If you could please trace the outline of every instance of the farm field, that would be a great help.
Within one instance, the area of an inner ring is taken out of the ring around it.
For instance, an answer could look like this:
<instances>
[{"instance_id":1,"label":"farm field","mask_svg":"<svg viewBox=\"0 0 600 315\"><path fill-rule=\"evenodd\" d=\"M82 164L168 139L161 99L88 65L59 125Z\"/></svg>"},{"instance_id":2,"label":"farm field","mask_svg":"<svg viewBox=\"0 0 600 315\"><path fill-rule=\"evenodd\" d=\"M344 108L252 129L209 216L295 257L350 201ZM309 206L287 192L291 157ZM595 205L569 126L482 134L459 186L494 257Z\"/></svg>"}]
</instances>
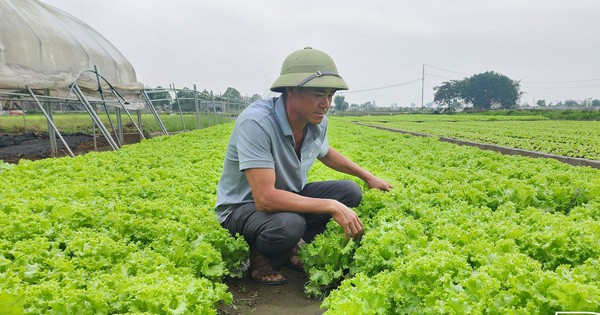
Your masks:
<instances>
[{"instance_id":1,"label":"farm field","mask_svg":"<svg viewBox=\"0 0 600 315\"><path fill-rule=\"evenodd\" d=\"M540 116L495 116L473 115L396 115L394 116L374 116L346 117L340 118L346 121L356 121L396 129L433 135L460 139L503 146L564 156L594 160L600 160L600 121L586 121L550 120Z\"/></svg>"},{"instance_id":2,"label":"farm field","mask_svg":"<svg viewBox=\"0 0 600 315\"><path fill-rule=\"evenodd\" d=\"M308 294L321 295L322 289L341 282L341 286L325 299L323 306L329 308L329 314L552 314L557 311L600 311L600 254L600 171L586 167L573 167L554 160L502 155L494 152L444 143L435 139L388 133L363 127L346 125L336 120L332 124L343 130L333 128L330 138L332 145L343 148L342 152L380 176L389 179L395 187L389 194L368 190L357 210L366 225L366 233L359 244L344 241L342 232L334 226L300 253L310 269L310 282L306 288ZM314 170L320 180L335 175L322 167Z\"/></svg>"},{"instance_id":3,"label":"farm field","mask_svg":"<svg viewBox=\"0 0 600 315\"><path fill-rule=\"evenodd\" d=\"M14 164L21 159L31 159L35 160L53 156L46 118L40 114L28 114L24 116L0 116L0 159ZM105 139L99 127L94 128L91 119L88 114L73 112L57 112L53 117L54 122L72 152L77 155L95 150L100 151L112 150L111 145ZM162 122L169 133L177 133L186 130L193 130L199 128L206 128L217 124L230 122L232 118L221 113L217 114L201 112L199 118L194 114L174 115L160 114ZM150 114L141 114L141 127L146 138L163 134L154 116ZM142 138L135 126L124 113L123 116L123 143L129 144L137 142ZM68 152L61 140L57 137L56 141L58 148L55 156L68 156ZM99 114L105 126L114 137L114 133L106 115ZM118 131L117 119L116 115L111 115L111 121ZM133 113L133 118L139 126L138 117Z\"/></svg>"},{"instance_id":4,"label":"farm field","mask_svg":"<svg viewBox=\"0 0 600 315\"><path fill-rule=\"evenodd\" d=\"M215 314L218 301L231 302L232 297L222 280L225 275L239 275L241 264L247 255L247 247L243 240L232 238L217 222L212 209L225 146L231 125L226 125L175 136L154 138L136 145L128 145L115 152L94 152L73 158L46 159L33 162L23 160L17 165L2 164L0 178L0 297L3 305L10 305L9 313L51 314L112 314L116 313L195 314Z\"/></svg>"},{"instance_id":5,"label":"farm field","mask_svg":"<svg viewBox=\"0 0 600 315\"><path fill-rule=\"evenodd\" d=\"M44 115L37 113L20 116L0 116L0 133L36 133L48 131L48 124ZM93 130L91 117L86 113L70 112L55 112L53 115L53 122L62 133L75 133L80 132L91 134ZM197 129L198 125L196 114L183 114L183 121L179 114L160 114L159 117L169 132L182 131L184 126L186 130L190 130ZM200 112L200 122L202 129L213 125L230 121L230 118L221 113L216 114L212 113ZM141 117L143 130L149 133L160 132L161 130L155 118L152 114L142 114ZM123 127L126 132L137 132L134 125L130 121L128 116L123 112L122 115ZM110 130L110 122L107 115L99 112L98 114L105 126ZM116 114L111 114L111 119L116 129L117 119ZM137 117L135 113L131 112L133 119L138 123ZM96 133L100 132L96 127Z\"/></svg>"},{"instance_id":6,"label":"farm field","mask_svg":"<svg viewBox=\"0 0 600 315\"><path fill-rule=\"evenodd\" d=\"M366 233L360 242L345 241L341 230L335 224L300 252L310 278L305 290L311 296L322 297L329 314L552 314L556 311L600 311L600 171L586 167L573 167L554 160L510 156L441 142L436 139L392 133L350 123L334 117L330 121L330 143L348 157L396 186L391 192L366 191L357 212L365 223ZM0 164L0 299L10 314L112 314L117 313L216 314L219 301L231 302L232 296L223 283L224 277L239 276L249 250L243 240L230 237L218 224L212 209L226 145L233 124L225 124L172 136L149 139L113 152L94 152L73 158L21 161L18 165ZM311 180L347 178L317 163L309 175Z\"/></svg>"}]
</instances>

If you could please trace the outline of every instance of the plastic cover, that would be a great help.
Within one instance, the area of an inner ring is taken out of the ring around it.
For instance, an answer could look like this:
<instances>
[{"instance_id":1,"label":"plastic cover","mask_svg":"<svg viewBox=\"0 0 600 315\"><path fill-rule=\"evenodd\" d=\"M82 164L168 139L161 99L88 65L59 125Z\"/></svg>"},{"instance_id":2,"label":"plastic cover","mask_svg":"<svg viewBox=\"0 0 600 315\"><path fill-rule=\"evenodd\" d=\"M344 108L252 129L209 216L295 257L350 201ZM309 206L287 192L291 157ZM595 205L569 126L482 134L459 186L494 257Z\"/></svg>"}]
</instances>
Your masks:
<instances>
[{"instance_id":1,"label":"plastic cover","mask_svg":"<svg viewBox=\"0 0 600 315\"><path fill-rule=\"evenodd\" d=\"M36 0L0 0L0 89L21 89L27 86L34 89L67 90L75 80L82 89L97 90L98 82L94 73L86 70L93 70L96 65L100 74L116 88L122 90L142 90L144 84L137 82L135 70L125 57L105 38L87 24L65 12Z\"/></svg>"}]
</instances>

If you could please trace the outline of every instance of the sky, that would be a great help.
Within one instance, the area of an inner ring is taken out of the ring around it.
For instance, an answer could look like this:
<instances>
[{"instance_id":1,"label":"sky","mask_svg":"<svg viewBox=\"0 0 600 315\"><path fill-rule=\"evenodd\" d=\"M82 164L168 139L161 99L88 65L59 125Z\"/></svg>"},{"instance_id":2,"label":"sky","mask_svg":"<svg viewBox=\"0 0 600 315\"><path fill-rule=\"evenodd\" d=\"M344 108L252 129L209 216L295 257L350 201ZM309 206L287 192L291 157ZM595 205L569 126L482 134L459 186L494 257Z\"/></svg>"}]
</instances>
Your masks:
<instances>
[{"instance_id":1,"label":"sky","mask_svg":"<svg viewBox=\"0 0 600 315\"><path fill-rule=\"evenodd\" d=\"M520 82L522 95L520 104L535 104L539 99L551 103L568 100L600 99L600 0L428 0L418 1L386 0L347 0L343 1L311 0L298 1L284 0L212 0L108 0L96 1L74 0L41 0L78 18L91 26L112 43L135 68L138 81L149 87L174 85L179 88L195 86L219 94L231 86L244 95L275 96L268 89L277 77L285 57L294 51L308 46L324 51L332 57L350 90L339 92L349 104L374 103L378 106L405 106L426 104L433 101L435 87L446 81L458 80L491 70Z\"/></svg>"}]
</instances>

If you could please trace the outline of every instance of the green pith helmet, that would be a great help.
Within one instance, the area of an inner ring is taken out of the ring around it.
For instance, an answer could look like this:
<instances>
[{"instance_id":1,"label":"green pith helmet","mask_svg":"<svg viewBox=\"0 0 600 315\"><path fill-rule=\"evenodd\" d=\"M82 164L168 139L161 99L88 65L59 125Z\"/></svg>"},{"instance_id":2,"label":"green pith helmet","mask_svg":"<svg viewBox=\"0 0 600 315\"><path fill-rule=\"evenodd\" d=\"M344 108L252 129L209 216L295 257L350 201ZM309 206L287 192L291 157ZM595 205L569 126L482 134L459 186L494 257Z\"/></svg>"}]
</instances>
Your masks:
<instances>
[{"instance_id":1,"label":"green pith helmet","mask_svg":"<svg viewBox=\"0 0 600 315\"><path fill-rule=\"evenodd\" d=\"M338 90L347 90L348 86L338 73L336 65L329 55L321 51L306 46L304 49L298 50L290 54L284 61L282 66L280 75L273 84L270 89L272 91L282 93L286 87L308 87L331 88Z\"/></svg>"}]
</instances>

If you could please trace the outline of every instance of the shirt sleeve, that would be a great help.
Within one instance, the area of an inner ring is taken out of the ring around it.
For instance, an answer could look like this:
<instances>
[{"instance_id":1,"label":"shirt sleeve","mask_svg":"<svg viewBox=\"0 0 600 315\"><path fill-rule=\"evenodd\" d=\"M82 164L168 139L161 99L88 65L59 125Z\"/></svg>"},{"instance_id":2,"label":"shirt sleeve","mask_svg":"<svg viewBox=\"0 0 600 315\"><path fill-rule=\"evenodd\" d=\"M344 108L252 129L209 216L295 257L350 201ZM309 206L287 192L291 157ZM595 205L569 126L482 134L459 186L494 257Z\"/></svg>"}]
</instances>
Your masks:
<instances>
[{"instance_id":1,"label":"shirt sleeve","mask_svg":"<svg viewBox=\"0 0 600 315\"><path fill-rule=\"evenodd\" d=\"M269 134L257 121L249 119L240 123L238 133L237 141L236 145L238 153L239 163L239 170L242 171L253 168L274 168L274 160L272 150L272 142L271 137Z\"/></svg>"},{"instance_id":2,"label":"shirt sleeve","mask_svg":"<svg viewBox=\"0 0 600 315\"><path fill-rule=\"evenodd\" d=\"M326 135L321 146L321 148L317 158L320 159L327 155L327 154L329 150L329 145L327 136Z\"/></svg>"}]
</instances>

